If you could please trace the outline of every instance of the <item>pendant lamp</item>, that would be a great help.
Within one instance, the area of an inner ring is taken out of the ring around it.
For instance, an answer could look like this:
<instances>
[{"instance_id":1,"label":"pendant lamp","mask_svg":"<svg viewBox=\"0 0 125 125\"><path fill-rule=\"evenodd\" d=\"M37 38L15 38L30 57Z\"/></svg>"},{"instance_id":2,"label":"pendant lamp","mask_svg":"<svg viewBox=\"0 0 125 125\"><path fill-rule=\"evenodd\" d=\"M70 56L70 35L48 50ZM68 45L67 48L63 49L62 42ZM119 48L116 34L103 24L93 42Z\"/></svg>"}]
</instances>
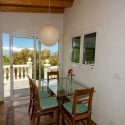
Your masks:
<instances>
[{"instance_id":1,"label":"pendant lamp","mask_svg":"<svg viewBox=\"0 0 125 125\"><path fill-rule=\"evenodd\" d=\"M44 25L39 29L38 34L39 41L46 46L51 46L55 44L59 39L59 32L58 31L53 25L49 24L46 24ZM49 15L50 13L50 0L49 1Z\"/></svg>"}]
</instances>

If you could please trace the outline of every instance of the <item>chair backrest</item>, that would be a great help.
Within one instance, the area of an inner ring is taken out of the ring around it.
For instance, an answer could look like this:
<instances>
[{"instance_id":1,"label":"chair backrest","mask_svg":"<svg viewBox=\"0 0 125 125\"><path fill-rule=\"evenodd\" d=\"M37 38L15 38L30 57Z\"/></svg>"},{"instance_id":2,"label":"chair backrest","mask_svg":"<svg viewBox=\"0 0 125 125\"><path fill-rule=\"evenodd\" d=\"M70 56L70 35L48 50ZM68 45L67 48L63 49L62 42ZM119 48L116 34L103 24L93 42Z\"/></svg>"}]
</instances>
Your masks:
<instances>
[{"instance_id":1,"label":"chair backrest","mask_svg":"<svg viewBox=\"0 0 125 125\"><path fill-rule=\"evenodd\" d=\"M28 76L29 83L30 89L30 97L33 97L33 88L32 79Z\"/></svg>"},{"instance_id":2,"label":"chair backrest","mask_svg":"<svg viewBox=\"0 0 125 125\"><path fill-rule=\"evenodd\" d=\"M48 82L53 79L55 79L59 80L59 71L54 71L50 72L47 72L47 82Z\"/></svg>"},{"instance_id":3,"label":"chair backrest","mask_svg":"<svg viewBox=\"0 0 125 125\"><path fill-rule=\"evenodd\" d=\"M37 112L40 108L40 100L38 92L38 89L35 83L33 82L35 81L32 81L33 87L33 97L36 109L37 109Z\"/></svg>"},{"instance_id":4,"label":"chair backrest","mask_svg":"<svg viewBox=\"0 0 125 125\"><path fill-rule=\"evenodd\" d=\"M89 89L75 90L75 93L73 103L72 111L72 115L75 115L76 113L76 104L79 103L84 102L82 103L88 104L88 110L91 111L92 107L92 101L94 89L94 87L93 87ZM78 99L78 96L82 96L82 98ZM84 99L83 97L84 95Z\"/></svg>"}]
</instances>

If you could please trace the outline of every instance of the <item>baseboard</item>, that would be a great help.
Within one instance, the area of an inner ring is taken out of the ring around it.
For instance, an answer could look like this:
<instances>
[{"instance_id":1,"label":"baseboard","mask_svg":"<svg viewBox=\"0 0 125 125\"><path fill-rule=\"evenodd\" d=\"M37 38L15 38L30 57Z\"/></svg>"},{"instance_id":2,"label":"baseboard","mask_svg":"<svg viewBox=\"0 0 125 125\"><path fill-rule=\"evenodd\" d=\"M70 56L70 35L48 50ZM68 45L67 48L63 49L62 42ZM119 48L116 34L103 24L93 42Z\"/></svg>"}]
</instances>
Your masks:
<instances>
[{"instance_id":1,"label":"baseboard","mask_svg":"<svg viewBox=\"0 0 125 125\"><path fill-rule=\"evenodd\" d=\"M0 104L3 104L4 102L5 101L0 101Z\"/></svg>"},{"instance_id":2,"label":"baseboard","mask_svg":"<svg viewBox=\"0 0 125 125\"><path fill-rule=\"evenodd\" d=\"M92 125L97 125L99 124L95 123L91 118Z\"/></svg>"}]
</instances>

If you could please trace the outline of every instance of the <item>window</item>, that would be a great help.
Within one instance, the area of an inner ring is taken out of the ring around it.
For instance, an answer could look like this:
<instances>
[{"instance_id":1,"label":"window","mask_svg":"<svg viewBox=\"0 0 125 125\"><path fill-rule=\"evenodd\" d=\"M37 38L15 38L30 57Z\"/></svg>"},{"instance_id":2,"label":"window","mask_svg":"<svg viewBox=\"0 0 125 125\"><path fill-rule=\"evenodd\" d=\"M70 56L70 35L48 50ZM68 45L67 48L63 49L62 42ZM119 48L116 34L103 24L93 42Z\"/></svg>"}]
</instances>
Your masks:
<instances>
[{"instance_id":1,"label":"window","mask_svg":"<svg viewBox=\"0 0 125 125\"><path fill-rule=\"evenodd\" d=\"M79 35L78 33L73 36L72 35L71 44L71 50L72 48L71 55L71 64L76 63L78 64L76 65L79 65L90 68L94 66L95 68L95 65L98 65L98 61L99 45L99 41L98 43L100 36L100 28L96 27L98 28L91 29L91 32L89 29L89 31L87 30L82 33L83 32L79 32Z\"/></svg>"},{"instance_id":2,"label":"window","mask_svg":"<svg viewBox=\"0 0 125 125\"><path fill-rule=\"evenodd\" d=\"M88 65L96 63L95 62L95 52L96 38L96 32L95 32L93 33L92 33L84 35L84 39L83 50L83 62L81 63Z\"/></svg>"},{"instance_id":3,"label":"window","mask_svg":"<svg viewBox=\"0 0 125 125\"><path fill-rule=\"evenodd\" d=\"M79 63L80 57L80 41L81 37L80 36L72 38L72 53L71 62Z\"/></svg>"}]
</instances>

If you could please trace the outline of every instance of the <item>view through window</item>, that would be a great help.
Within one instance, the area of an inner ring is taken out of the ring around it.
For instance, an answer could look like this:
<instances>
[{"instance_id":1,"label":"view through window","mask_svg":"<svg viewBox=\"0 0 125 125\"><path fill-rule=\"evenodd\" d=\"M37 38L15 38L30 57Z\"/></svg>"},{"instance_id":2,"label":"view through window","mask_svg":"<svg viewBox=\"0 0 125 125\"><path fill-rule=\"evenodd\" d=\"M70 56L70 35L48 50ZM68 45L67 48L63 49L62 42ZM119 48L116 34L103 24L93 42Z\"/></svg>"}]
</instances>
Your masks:
<instances>
[{"instance_id":1,"label":"view through window","mask_svg":"<svg viewBox=\"0 0 125 125\"><path fill-rule=\"evenodd\" d=\"M72 38L72 55L71 62L79 63L80 55L80 41L81 37L80 36Z\"/></svg>"},{"instance_id":2,"label":"view through window","mask_svg":"<svg viewBox=\"0 0 125 125\"><path fill-rule=\"evenodd\" d=\"M83 64L87 64L86 65L90 64L94 64L95 60L95 52L96 38L96 32L92 33L84 35L84 40L83 49L84 47L83 52Z\"/></svg>"},{"instance_id":3,"label":"view through window","mask_svg":"<svg viewBox=\"0 0 125 125\"><path fill-rule=\"evenodd\" d=\"M95 32L91 33L90 33L83 35L85 34L75 37L72 38L72 49L71 58L71 62L75 63L86 64L84 65L89 65L93 66L95 62L95 58L96 42L96 37L97 33ZM83 41L80 40L83 39ZM82 52L84 53L79 53Z\"/></svg>"},{"instance_id":4,"label":"view through window","mask_svg":"<svg viewBox=\"0 0 125 125\"><path fill-rule=\"evenodd\" d=\"M12 39L12 45L13 51L12 55L13 63L11 64L15 65L13 67L13 83L14 83L13 87L14 93L17 92L22 92L22 90L26 89L27 88L26 84L24 85L21 83L24 83L23 80L26 80L27 76L26 71L27 71L26 67L28 60L28 58L31 58L32 66L32 79L34 75L34 53L36 53L36 78L38 81L39 73L39 50L42 56L40 57L41 61L41 78L44 78L44 68L45 60L48 59L49 59L49 64L52 66L58 66L58 41L55 45L51 46L48 47L41 44L39 44L38 45L39 41L38 39L35 39L36 47L36 51L34 51L34 39L32 36L31 38L25 37L19 37L13 36ZM11 58L9 49L10 45L10 43L9 39L10 35L8 34L3 33L2 35L2 39L3 47L2 45L3 51L3 59L4 77L4 97L10 97L10 87L12 83L10 84L11 80L10 82L10 58ZM19 93L13 96L16 97L20 97L24 96L25 91L23 91L23 93ZM20 81L20 85L15 83L15 81ZM39 49L39 45L41 45L41 50L40 50Z\"/></svg>"}]
</instances>

